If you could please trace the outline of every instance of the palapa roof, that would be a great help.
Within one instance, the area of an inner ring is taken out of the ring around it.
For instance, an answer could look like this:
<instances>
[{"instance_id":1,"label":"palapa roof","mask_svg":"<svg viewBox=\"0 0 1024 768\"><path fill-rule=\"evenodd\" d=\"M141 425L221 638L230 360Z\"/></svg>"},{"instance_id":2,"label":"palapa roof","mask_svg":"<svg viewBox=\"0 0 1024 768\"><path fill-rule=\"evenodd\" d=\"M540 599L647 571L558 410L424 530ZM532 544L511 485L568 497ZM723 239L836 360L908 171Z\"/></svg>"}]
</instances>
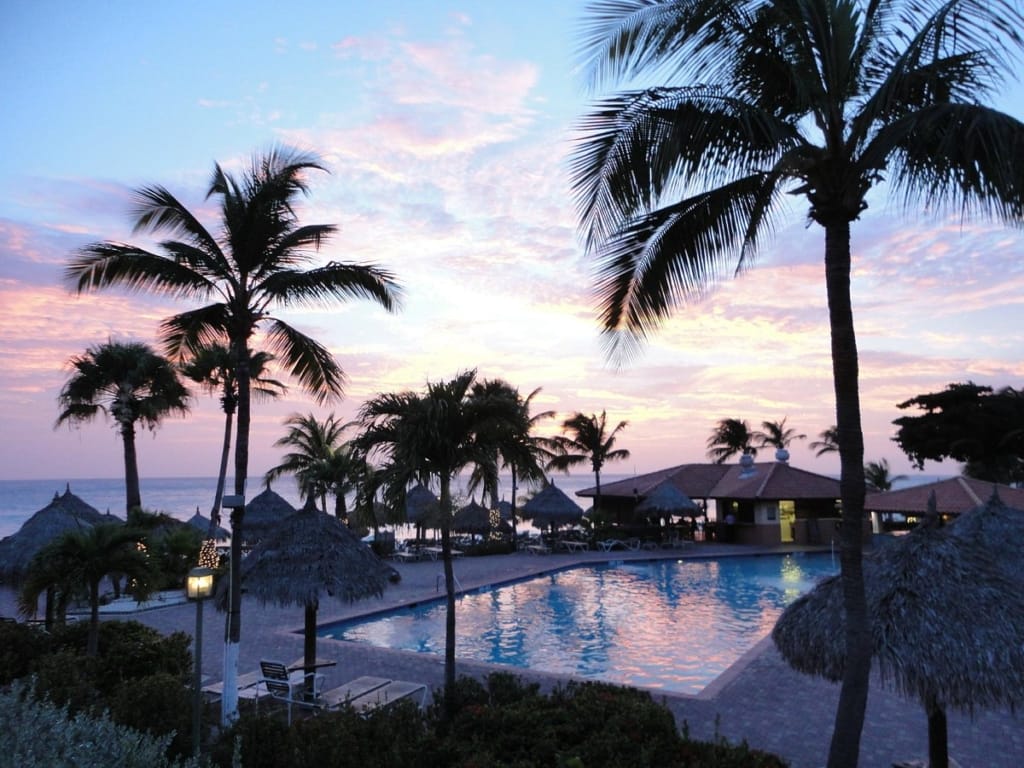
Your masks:
<instances>
[{"instance_id":1,"label":"palapa roof","mask_svg":"<svg viewBox=\"0 0 1024 768\"><path fill-rule=\"evenodd\" d=\"M945 527L928 523L892 540L864 559L864 574L874 662L885 684L904 695L970 712L975 708L1013 707L1024 703L1024 548L1024 512L1008 510L997 497ZM841 679L845 658L845 619L840 576L823 580L813 591L795 601L783 612L771 635L785 659L798 670L836 680Z\"/></svg>"},{"instance_id":2,"label":"palapa roof","mask_svg":"<svg viewBox=\"0 0 1024 768\"><path fill-rule=\"evenodd\" d=\"M246 542L255 542L267 535L281 522L296 513L296 509L286 500L268 487L246 503L245 512L242 524L243 538Z\"/></svg>"},{"instance_id":3,"label":"palapa roof","mask_svg":"<svg viewBox=\"0 0 1024 768\"><path fill-rule=\"evenodd\" d=\"M636 512L647 513L656 513L660 515L681 514L685 512L697 513L701 511L699 506L670 480L664 480L646 495L636 507Z\"/></svg>"},{"instance_id":4,"label":"palapa roof","mask_svg":"<svg viewBox=\"0 0 1024 768\"><path fill-rule=\"evenodd\" d=\"M34 556L49 543L69 530L79 530L101 523L124 522L116 516L102 513L71 492L69 484L63 494L55 493L51 502L35 513L13 534L0 541L0 581L17 580L23 576Z\"/></svg>"},{"instance_id":5,"label":"palapa roof","mask_svg":"<svg viewBox=\"0 0 1024 768\"><path fill-rule=\"evenodd\" d=\"M532 520L535 525L543 526L548 525L559 525L577 522L582 518L583 509L552 482L551 482L522 506L521 513L524 518Z\"/></svg>"},{"instance_id":6,"label":"palapa roof","mask_svg":"<svg viewBox=\"0 0 1024 768\"><path fill-rule=\"evenodd\" d=\"M275 603L282 606L295 605L317 605L322 595L348 602L382 594L388 580L389 568L376 554L337 518L318 511L301 511L281 522L257 544L241 563L242 588L262 603Z\"/></svg>"},{"instance_id":7,"label":"palapa roof","mask_svg":"<svg viewBox=\"0 0 1024 768\"><path fill-rule=\"evenodd\" d=\"M960 514L980 506L996 491L1005 502L1013 507L1024 508L1024 490L1008 486L966 477L959 476L896 490L867 494L865 501L865 510L871 512L885 512L921 515L928 510L930 497L934 492L936 510L941 514Z\"/></svg>"},{"instance_id":8,"label":"palapa roof","mask_svg":"<svg viewBox=\"0 0 1024 768\"><path fill-rule=\"evenodd\" d=\"M669 482L692 499L771 500L836 499L840 496L838 479L796 468L784 461L754 462L749 469L736 464L685 464L637 476L601 486L602 497L634 498L647 496L664 482ZM577 491L577 496L596 497L596 487Z\"/></svg>"}]
</instances>

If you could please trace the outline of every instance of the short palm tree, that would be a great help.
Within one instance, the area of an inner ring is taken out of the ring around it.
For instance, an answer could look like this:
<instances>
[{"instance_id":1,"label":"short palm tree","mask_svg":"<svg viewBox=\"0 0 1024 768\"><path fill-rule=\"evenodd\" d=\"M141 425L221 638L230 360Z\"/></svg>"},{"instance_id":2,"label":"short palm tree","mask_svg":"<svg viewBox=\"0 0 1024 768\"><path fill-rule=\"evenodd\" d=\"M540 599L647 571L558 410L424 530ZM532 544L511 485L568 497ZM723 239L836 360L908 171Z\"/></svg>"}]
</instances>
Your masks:
<instances>
[{"instance_id":1,"label":"short palm tree","mask_svg":"<svg viewBox=\"0 0 1024 768\"><path fill-rule=\"evenodd\" d=\"M251 406L250 344L257 331L262 331L264 347L321 403L341 394L345 376L332 354L321 344L271 313L275 307L314 305L357 298L371 299L390 311L397 308L401 293L391 273L375 265L334 262L312 267L314 255L335 231L335 225L300 225L296 211L297 198L309 190L306 173L324 168L314 156L282 147L254 157L249 168L238 178L216 164L206 196L219 199L220 224L214 235L173 194L160 185L136 191L135 232L164 233L177 238L160 243L158 252L112 241L85 246L71 261L64 275L79 293L116 287L211 302L163 321L162 338L171 356L182 360L201 346L227 336L235 360L238 394L234 471L234 496L244 496L247 481ZM232 509L231 575L222 721L231 722L237 717L236 686L241 597L239 572L244 506Z\"/></svg>"},{"instance_id":2,"label":"short palm tree","mask_svg":"<svg viewBox=\"0 0 1024 768\"><path fill-rule=\"evenodd\" d=\"M361 451L382 456L386 462L382 468L392 489L405 490L412 482L437 483L440 491L442 557L446 589L445 687L452 692L455 681L455 587L451 548L451 531L453 512L451 484L455 476L464 469L493 462L496 448L494 436L503 433L505 421L515 423L523 414L513 398L474 398L471 394L477 371L469 370L448 381L428 383L424 393L404 392L379 395L364 404L359 414L364 431L354 441ZM392 493L393 500L403 502L399 494Z\"/></svg>"},{"instance_id":3,"label":"short palm tree","mask_svg":"<svg viewBox=\"0 0 1024 768\"><path fill-rule=\"evenodd\" d=\"M169 415L184 415L189 411L189 393L169 361L141 342L119 342L109 341L89 348L85 353L69 360L73 373L60 392L58 402L61 409L56 424L89 422L101 413L110 415L122 439L126 490L126 512L142 506L135 439L137 424L153 430Z\"/></svg>"},{"instance_id":4,"label":"short palm tree","mask_svg":"<svg viewBox=\"0 0 1024 768\"><path fill-rule=\"evenodd\" d=\"M828 453L838 453L839 449L838 444L838 431L837 426L833 425L819 433L819 439L808 444L808 447L816 452L815 456L819 458Z\"/></svg>"},{"instance_id":5,"label":"short palm tree","mask_svg":"<svg viewBox=\"0 0 1024 768\"><path fill-rule=\"evenodd\" d=\"M87 641L87 656L94 656L98 653L100 585L104 577L116 573L125 575L136 581L136 596L141 598L147 588L150 570L146 555L139 549L140 533L129 527L116 523L104 523L78 531L69 531L42 549L33 560L29 575L20 592L19 601L23 611L33 609L42 593L51 584L56 583L61 588L82 588L88 597L90 613Z\"/></svg>"},{"instance_id":6,"label":"short palm tree","mask_svg":"<svg viewBox=\"0 0 1024 768\"><path fill-rule=\"evenodd\" d=\"M717 463L722 464L729 460L732 456L746 454L756 457L758 449L754 446L755 436L746 420L731 418L719 420L707 441L707 455Z\"/></svg>"},{"instance_id":7,"label":"short palm tree","mask_svg":"<svg viewBox=\"0 0 1024 768\"><path fill-rule=\"evenodd\" d=\"M613 448L618 436L628 425L628 421L620 421L612 430L608 429L606 410L599 415L593 414L588 415L578 412L564 421L562 425L563 434L550 438L548 444L553 453L547 464L546 469L567 472L569 468L588 463L595 477L595 491L594 510L596 514L601 508L601 471L606 463L628 459L631 453L627 450Z\"/></svg>"},{"instance_id":8,"label":"short palm tree","mask_svg":"<svg viewBox=\"0 0 1024 768\"><path fill-rule=\"evenodd\" d=\"M779 449L786 449L793 441L806 439L806 434L798 433L795 429L786 427L786 417L779 421L762 421L761 430L754 432L753 439L760 441L760 447L765 448L770 446Z\"/></svg>"},{"instance_id":9,"label":"short palm tree","mask_svg":"<svg viewBox=\"0 0 1024 768\"><path fill-rule=\"evenodd\" d=\"M870 644L861 564L864 487L857 351L851 299L851 228L868 206L868 192L883 183L902 207L1019 221L1024 211L1024 123L982 103L997 91L1023 41L1021 6L1013 0L606 0L593 3L583 45L584 66L599 84L607 80L634 85L642 77L670 78L670 85L622 91L600 101L584 119L571 165L584 243L597 262L601 321L613 355L628 354L681 305L699 300L720 277L749 269L789 199L803 200L808 221L822 227L844 521L840 551L846 615L846 662L828 766L856 766L869 682Z\"/></svg>"},{"instance_id":10,"label":"short palm tree","mask_svg":"<svg viewBox=\"0 0 1024 768\"><path fill-rule=\"evenodd\" d=\"M231 446L233 418L238 405L238 393L236 369L229 346L222 342L213 342L197 348L180 367L182 374L187 378L201 385L208 393L218 395L225 415L225 423L215 496L211 507L210 518L211 529L219 525L221 500L223 496ZM249 367L252 398L259 400L270 400L278 398L288 390L282 382L265 375L274 356L265 352L255 352L250 356Z\"/></svg>"},{"instance_id":11,"label":"short palm tree","mask_svg":"<svg viewBox=\"0 0 1024 768\"><path fill-rule=\"evenodd\" d=\"M906 479L906 475L892 475L890 466L887 459L883 458L876 462L869 462L865 464L864 471L867 490L877 492L883 492L891 490L894 483Z\"/></svg>"}]
</instances>

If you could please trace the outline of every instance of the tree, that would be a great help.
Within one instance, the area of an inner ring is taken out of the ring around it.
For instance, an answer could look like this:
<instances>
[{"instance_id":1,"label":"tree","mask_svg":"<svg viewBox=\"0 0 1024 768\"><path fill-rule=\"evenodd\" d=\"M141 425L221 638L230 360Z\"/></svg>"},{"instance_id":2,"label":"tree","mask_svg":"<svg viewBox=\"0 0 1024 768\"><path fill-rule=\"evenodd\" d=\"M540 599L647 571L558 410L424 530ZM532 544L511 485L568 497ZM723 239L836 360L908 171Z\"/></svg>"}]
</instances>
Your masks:
<instances>
[{"instance_id":1,"label":"tree","mask_svg":"<svg viewBox=\"0 0 1024 768\"><path fill-rule=\"evenodd\" d=\"M828 453L839 453L838 440L838 431L836 426L832 425L819 433L819 440L810 442L808 447L816 452L815 456L819 458Z\"/></svg>"},{"instance_id":2,"label":"tree","mask_svg":"<svg viewBox=\"0 0 1024 768\"><path fill-rule=\"evenodd\" d=\"M1008 484L1024 482L1024 391L1006 387L998 390L968 382L950 384L941 392L918 395L897 405L902 410L913 408L924 412L919 415L901 417L892 422L899 427L894 440L918 469L923 469L924 460L941 461L948 458L965 464L963 471L965 475L988 481Z\"/></svg>"},{"instance_id":3,"label":"tree","mask_svg":"<svg viewBox=\"0 0 1024 768\"><path fill-rule=\"evenodd\" d=\"M22 587L19 599L23 612L34 609L39 597L48 586L47 581L65 589L83 588L88 596L90 615L87 639L87 656L96 656L98 652L100 587L103 578L114 573L124 574L137 581L137 597L141 597L148 587L150 568L145 554L137 547L141 536L133 529L120 523L103 523L85 529L68 531L45 547L33 558L29 576ZM46 575L44 579L34 578L32 571Z\"/></svg>"},{"instance_id":4,"label":"tree","mask_svg":"<svg viewBox=\"0 0 1024 768\"><path fill-rule=\"evenodd\" d=\"M767 421L762 422L762 429L753 433L753 438L760 441L760 447L763 448L771 446L777 449L787 449L790 444L796 440L806 439L806 434L798 433L795 429L786 427L786 417L779 422Z\"/></svg>"},{"instance_id":5,"label":"tree","mask_svg":"<svg viewBox=\"0 0 1024 768\"><path fill-rule=\"evenodd\" d=\"M531 433L544 420L555 417L555 411L545 411L530 415L531 400L542 390L537 387L524 399L518 390L503 380L496 379L474 383L471 395L476 400L484 401L490 398L504 399L503 407L519 410L516 419L499 421L500 432L491 437L495 445L495 454L493 462L475 466L468 486L471 493L478 485L483 485L484 495L489 495L492 510L498 507L498 473L502 467L511 472L511 519L513 547L517 539L516 497L519 481L523 480L529 485L545 481L544 464L552 458L551 443L549 439Z\"/></svg>"},{"instance_id":6,"label":"tree","mask_svg":"<svg viewBox=\"0 0 1024 768\"><path fill-rule=\"evenodd\" d=\"M368 454L379 453L387 462L382 468L392 489L404 490L413 482L429 483L437 481L440 491L442 556L446 593L445 687L450 694L455 682L455 587L451 549L451 530L453 511L451 482L461 470L494 461L496 446L494 436L503 432L505 421L514 423L523 415L514 399L502 397L471 397L476 371L470 369L447 381L427 383L425 393L403 392L378 395L365 403L359 413L364 432L354 440L358 448ZM450 706L451 696L444 696Z\"/></svg>"},{"instance_id":7,"label":"tree","mask_svg":"<svg viewBox=\"0 0 1024 768\"><path fill-rule=\"evenodd\" d=\"M218 394L225 416L225 424L216 490L210 514L211 528L219 525L221 500L223 496L230 451L233 419L238 403L238 390L234 364L229 345L221 342L213 342L199 347L180 367L183 375L199 384L210 394ZM253 352L249 361L250 385L251 396L258 400L272 400L284 394L288 389L281 381L264 376L274 355L264 352Z\"/></svg>"},{"instance_id":8,"label":"tree","mask_svg":"<svg viewBox=\"0 0 1024 768\"><path fill-rule=\"evenodd\" d=\"M628 421L620 421L612 430L608 431L606 412L602 411L599 417L594 414L588 415L578 412L564 421L561 428L565 434L552 437L549 443L555 454L549 459L546 469L567 472L569 468L589 462L595 477L595 496L594 507L595 513L601 509L601 489L600 476L603 466L608 462L628 459L631 453L626 449L615 449L614 445L620 432L628 426Z\"/></svg>"},{"instance_id":9,"label":"tree","mask_svg":"<svg viewBox=\"0 0 1024 768\"><path fill-rule=\"evenodd\" d=\"M803 198L809 220L825 229L824 259L841 475L841 573L847 618L847 658L828 766L856 766L869 681L870 651L861 562L864 485L857 352L851 297L851 226L867 207L868 192L883 182L901 207L1018 221L1024 209L1024 123L981 104L1011 71L1011 61L1021 48L1022 13L1017 2L934 0L609 0L595 3L583 44L584 65L597 85L609 80L643 86L643 77L672 79L670 86L629 89L599 101L582 122L570 166L584 244L599 268L596 287L609 354L626 357L680 306L700 300L720 277L748 269L782 213L785 200Z\"/></svg>"},{"instance_id":10,"label":"tree","mask_svg":"<svg viewBox=\"0 0 1024 768\"><path fill-rule=\"evenodd\" d=\"M749 454L755 458L758 449L754 447L755 435L746 421L732 418L719 420L707 441L708 457L713 459L717 464L723 464L736 454Z\"/></svg>"},{"instance_id":11,"label":"tree","mask_svg":"<svg viewBox=\"0 0 1024 768\"><path fill-rule=\"evenodd\" d=\"M865 464L864 471L867 491L882 492L891 490L894 483L906 479L906 475L890 475L891 470L887 459L883 458L876 462L869 462Z\"/></svg>"},{"instance_id":12,"label":"tree","mask_svg":"<svg viewBox=\"0 0 1024 768\"><path fill-rule=\"evenodd\" d=\"M108 242L86 246L73 257L64 275L79 293L118 286L212 303L168 318L162 325L162 339L172 357L182 360L201 346L227 336L234 360L238 395L234 464L234 495L244 496L248 474L252 338L262 328L265 348L321 403L341 395L345 375L326 347L270 313L276 307L317 304L358 298L371 299L390 311L397 308L401 293L391 273L375 265L334 262L302 270L337 228L333 225L300 225L295 205L299 196L309 192L306 173L324 169L314 156L285 148L276 148L256 157L239 179L216 164L206 196L219 198L220 225L215 236L163 186L144 187L136 192L134 230L138 233L165 233L182 239L161 242L157 253L137 246ZM231 510L232 536L222 719L226 724L237 717L236 687L241 591L239 574L244 505Z\"/></svg>"},{"instance_id":13,"label":"tree","mask_svg":"<svg viewBox=\"0 0 1024 768\"><path fill-rule=\"evenodd\" d=\"M58 402L61 409L56 424L88 422L102 412L112 417L123 444L127 512L142 506L135 439L137 423L153 431L168 416L174 414L185 415L188 411L189 393L168 360L154 352L148 345L138 342L119 342L109 341L89 348L85 353L70 360L73 373L60 392Z\"/></svg>"}]
</instances>

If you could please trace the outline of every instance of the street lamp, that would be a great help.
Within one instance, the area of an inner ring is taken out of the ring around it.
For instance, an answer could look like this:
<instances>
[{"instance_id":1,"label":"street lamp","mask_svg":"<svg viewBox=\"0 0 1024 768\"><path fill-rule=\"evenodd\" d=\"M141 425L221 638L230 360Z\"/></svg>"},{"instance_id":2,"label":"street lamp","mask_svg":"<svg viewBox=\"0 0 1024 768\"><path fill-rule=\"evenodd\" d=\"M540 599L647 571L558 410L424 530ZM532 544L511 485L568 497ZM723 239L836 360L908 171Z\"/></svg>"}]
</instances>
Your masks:
<instances>
[{"instance_id":1,"label":"street lamp","mask_svg":"<svg viewBox=\"0 0 1024 768\"><path fill-rule=\"evenodd\" d=\"M213 570L203 567L196 567L189 571L186 581L186 592L188 599L196 601L196 621L194 663L194 702L193 725L193 752L198 758L200 747L201 701L201 672L203 601L211 595L213 584Z\"/></svg>"}]
</instances>

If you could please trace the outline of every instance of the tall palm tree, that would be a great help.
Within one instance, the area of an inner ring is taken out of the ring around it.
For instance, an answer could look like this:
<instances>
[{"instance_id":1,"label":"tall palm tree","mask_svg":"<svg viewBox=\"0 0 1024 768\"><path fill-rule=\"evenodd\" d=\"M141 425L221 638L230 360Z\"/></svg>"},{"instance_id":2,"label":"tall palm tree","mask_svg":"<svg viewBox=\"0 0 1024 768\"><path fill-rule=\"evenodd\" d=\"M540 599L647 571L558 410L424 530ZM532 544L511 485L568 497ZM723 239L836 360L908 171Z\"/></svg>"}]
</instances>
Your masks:
<instances>
[{"instance_id":1,"label":"tall palm tree","mask_svg":"<svg viewBox=\"0 0 1024 768\"><path fill-rule=\"evenodd\" d=\"M549 439L532 433L542 421L555 417L555 411L544 411L532 415L530 411L532 400L542 389L537 387L524 399L518 389L498 378L475 383L470 394L475 399L502 398L508 401L506 405L519 411L516 419L502 421L499 425L502 431L494 436L495 454L493 463L477 465L471 475L468 489L472 492L479 485L483 485L483 493L490 496L491 510L498 507L498 471L503 468L511 472L511 520L513 546L517 538L516 496L520 479L529 485L545 482L544 464L553 457Z\"/></svg>"},{"instance_id":2,"label":"tall palm tree","mask_svg":"<svg viewBox=\"0 0 1024 768\"><path fill-rule=\"evenodd\" d=\"M447 691L452 692L455 680L455 587L451 549L451 531L453 512L451 485L453 479L461 470L494 461L495 447L494 436L502 433L505 421L514 423L523 415L514 399L502 397L475 397L471 395L477 371L469 370L448 381L428 382L425 393L406 392L382 394L366 402L359 413L364 432L354 441L361 450L381 455L386 461L382 471L386 473L392 488L405 490L412 482L437 483L440 491L442 558L446 589L445 683Z\"/></svg>"},{"instance_id":3,"label":"tall palm tree","mask_svg":"<svg viewBox=\"0 0 1024 768\"><path fill-rule=\"evenodd\" d=\"M184 415L189 411L189 393L171 363L142 342L107 342L89 347L85 353L69 360L73 373L60 392L58 402L61 409L56 424L88 422L102 412L112 418L122 439L126 490L126 512L142 506L135 439L137 424L153 430L169 415Z\"/></svg>"},{"instance_id":4,"label":"tall palm tree","mask_svg":"<svg viewBox=\"0 0 1024 768\"><path fill-rule=\"evenodd\" d=\"M219 525L221 500L223 495L230 452L233 419L238 403L238 389L234 363L229 346L221 341L200 345L180 367L183 375L199 384L209 393L218 395L225 415L225 426L215 496L211 507L210 518L211 530ZM265 375L274 355L266 352L253 352L249 360L250 384L251 396L257 400L270 400L278 398L287 391L286 384Z\"/></svg>"},{"instance_id":5,"label":"tall palm tree","mask_svg":"<svg viewBox=\"0 0 1024 768\"><path fill-rule=\"evenodd\" d=\"M803 198L808 220L822 226L843 507L841 566L847 622L847 657L828 765L856 765L869 681L870 649L861 562L864 485L857 354L851 299L851 226L867 207L868 192L885 180L899 206L1019 220L1024 208L1024 124L981 103L999 87L1022 44L1020 5L1012 0L604 0L594 3L583 46L584 64L598 85L607 80L634 83L639 76L672 78L672 85L625 91L600 101L581 124L582 135L571 162L583 240L599 266L597 289L611 354L629 354L680 305L699 300L721 276L749 268L788 199Z\"/></svg>"},{"instance_id":6,"label":"tall palm tree","mask_svg":"<svg viewBox=\"0 0 1024 768\"><path fill-rule=\"evenodd\" d=\"M827 453L839 453L838 438L838 430L836 426L832 425L819 433L819 439L808 444L809 448L816 451L815 456L819 458Z\"/></svg>"},{"instance_id":7,"label":"tall palm tree","mask_svg":"<svg viewBox=\"0 0 1024 768\"><path fill-rule=\"evenodd\" d=\"M105 523L80 530L67 531L63 536L44 547L32 560L29 577L23 585L18 599L23 611L34 609L40 595L52 582L64 587L82 587L86 592L91 607L87 639L87 656L94 656L98 653L100 586L103 578L114 573L123 574L135 580L138 588L137 597L144 595L147 588L150 569L146 555L138 547L140 533L120 523ZM44 578L37 578L32 575L33 570Z\"/></svg>"},{"instance_id":8,"label":"tall palm tree","mask_svg":"<svg viewBox=\"0 0 1024 768\"><path fill-rule=\"evenodd\" d=\"M564 421L562 425L563 435L555 436L548 441L555 454L548 460L547 469L567 472L571 468L588 462L595 477L595 491L594 512L601 510L601 470L607 462L629 459L630 453L627 449L615 449L614 445L620 432L628 426L628 421L620 421L612 430L608 430L606 411L602 411L599 417L594 414L588 415L578 412Z\"/></svg>"},{"instance_id":9,"label":"tall palm tree","mask_svg":"<svg viewBox=\"0 0 1024 768\"><path fill-rule=\"evenodd\" d=\"M251 338L262 329L265 348L322 403L341 394L344 374L326 347L270 313L276 307L317 304L359 298L371 299L390 311L396 309L401 293L391 273L375 265L331 262L323 266L312 266L314 255L335 231L335 225L299 225L296 200L308 191L307 172L324 169L314 156L285 148L275 148L255 158L239 179L216 164L206 196L219 198L220 220L215 236L173 194L161 186L144 187L136 192L135 232L165 233L182 239L163 241L156 252L123 243L106 242L85 246L71 261L64 274L79 293L119 286L212 303L168 318L162 325L163 340L173 358L183 358L204 344L227 336L235 360L238 394L234 467L234 495L244 496L248 472L251 389ZM236 688L241 596L239 575L244 505L232 509L231 578L226 639L222 721L229 723L237 717Z\"/></svg>"},{"instance_id":10,"label":"tall palm tree","mask_svg":"<svg viewBox=\"0 0 1024 768\"><path fill-rule=\"evenodd\" d=\"M755 458L758 450L754 445L755 435L748 423L744 420L732 418L726 418L718 421L707 441L707 456L719 464L723 464L736 454L749 454Z\"/></svg>"},{"instance_id":11,"label":"tall palm tree","mask_svg":"<svg viewBox=\"0 0 1024 768\"><path fill-rule=\"evenodd\" d=\"M759 440L762 448L771 446L777 449L787 449L790 444L796 440L806 439L806 434L798 433L795 429L786 427L786 417L779 421L763 421L760 429L753 434L754 439Z\"/></svg>"},{"instance_id":12,"label":"tall palm tree","mask_svg":"<svg viewBox=\"0 0 1024 768\"><path fill-rule=\"evenodd\" d=\"M894 483L906 479L906 475L892 475L890 467L887 459L883 458L876 462L869 462L865 464L864 470L866 486L869 491L882 492L891 490Z\"/></svg>"}]
</instances>

